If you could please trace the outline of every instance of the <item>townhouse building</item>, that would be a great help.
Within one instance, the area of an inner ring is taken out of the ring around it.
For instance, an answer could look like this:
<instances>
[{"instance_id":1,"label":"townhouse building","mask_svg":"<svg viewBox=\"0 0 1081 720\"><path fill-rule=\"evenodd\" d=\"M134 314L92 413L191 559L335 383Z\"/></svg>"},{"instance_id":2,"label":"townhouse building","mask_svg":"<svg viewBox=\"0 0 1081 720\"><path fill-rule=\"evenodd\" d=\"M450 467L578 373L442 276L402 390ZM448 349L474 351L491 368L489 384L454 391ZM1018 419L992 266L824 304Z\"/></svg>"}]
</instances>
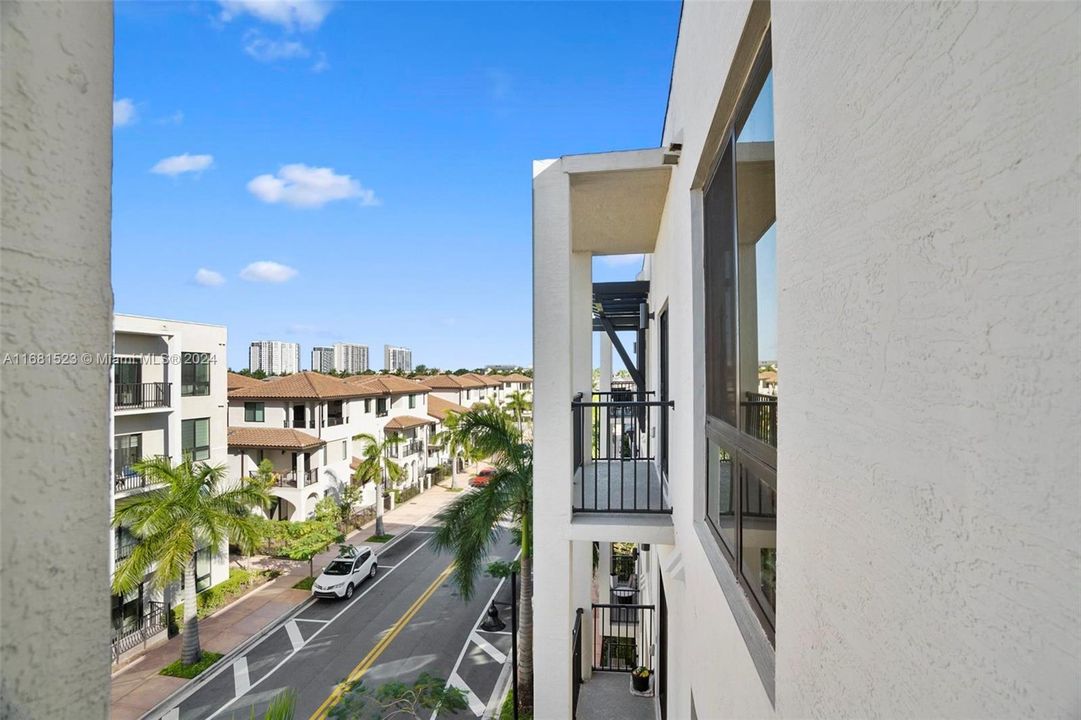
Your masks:
<instances>
[{"instance_id":1,"label":"townhouse building","mask_svg":"<svg viewBox=\"0 0 1081 720\"><path fill-rule=\"evenodd\" d=\"M427 446L433 435L435 420L428 415L428 402L429 388L413 380L391 375L370 375L348 377L346 383L366 391L365 413L361 417L361 431L382 440L390 433L396 434L401 440L399 444L390 448L390 456L405 472L399 487L417 486L424 480L429 467Z\"/></svg>"},{"instance_id":2,"label":"townhouse building","mask_svg":"<svg viewBox=\"0 0 1081 720\"><path fill-rule=\"evenodd\" d=\"M521 392L527 399L531 399L532 395L532 378L517 372L513 372L508 374L498 376L503 385L503 397L505 398L515 392Z\"/></svg>"},{"instance_id":3,"label":"townhouse building","mask_svg":"<svg viewBox=\"0 0 1081 720\"><path fill-rule=\"evenodd\" d=\"M447 429L446 420L451 413L461 414L468 412L468 408L449 401L432 392L428 395L427 404L427 414L436 422L431 429L431 438L435 439ZM434 439L428 446L429 468L438 467L452 460L446 446ZM465 472L464 462L460 462L457 472Z\"/></svg>"},{"instance_id":4,"label":"townhouse building","mask_svg":"<svg viewBox=\"0 0 1081 720\"><path fill-rule=\"evenodd\" d=\"M503 383L501 376L476 373L468 373L459 377L470 378L479 384L477 389L480 402L495 402L501 406L504 398Z\"/></svg>"},{"instance_id":5,"label":"townhouse building","mask_svg":"<svg viewBox=\"0 0 1081 720\"><path fill-rule=\"evenodd\" d=\"M119 314L114 317L114 350L111 406L112 458L109 485L110 513L126 499L159 487L136 467L141 460L162 456L177 464L185 457L214 466L227 464L227 371L225 361L227 330L222 326ZM111 596L113 662L148 639L164 639L168 607L176 602L180 586L163 591L152 587L153 568L139 586L124 595ZM228 547L202 547L196 553L196 588L199 592L228 578ZM109 529L112 570L131 553L138 541L125 527Z\"/></svg>"},{"instance_id":6,"label":"townhouse building","mask_svg":"<svg viewBox=\"0 0 1081 720\"><path fill-rule=\"evenodd\" d=\"M482 400L482 392L487 386L482 382L466 375L439 374L418 378L418 381L430 389L432 395L460 406L471 407Z\"/></svg>"},{"instance_id":7,"label":"townhouse building","mask_svg":"<svg viewBox=\"0 0 1081 720\"><path fill-rule=\"evenodd\" d=\"M568 156L534 163L535 542L534 617L535 718L1069 717L1081 709L1081 617L1079 457L1077 299L1081 124L1077 7L1056 5L728 3L684 3L662 136L658 148ZM624 283L592 282L593 257L642 253L642 272ZM786 374L784 390L763 394L757 369L770 360ZM612 355L617 352L633 377L633 387L612 391ZM652 671L643 692L632 693L626 673L639 665ZM1041 377L1073 377L1062 394L1045 394ZM600 357L593 357L593 333L601 334Z\"/></svg>"}]
</instances>

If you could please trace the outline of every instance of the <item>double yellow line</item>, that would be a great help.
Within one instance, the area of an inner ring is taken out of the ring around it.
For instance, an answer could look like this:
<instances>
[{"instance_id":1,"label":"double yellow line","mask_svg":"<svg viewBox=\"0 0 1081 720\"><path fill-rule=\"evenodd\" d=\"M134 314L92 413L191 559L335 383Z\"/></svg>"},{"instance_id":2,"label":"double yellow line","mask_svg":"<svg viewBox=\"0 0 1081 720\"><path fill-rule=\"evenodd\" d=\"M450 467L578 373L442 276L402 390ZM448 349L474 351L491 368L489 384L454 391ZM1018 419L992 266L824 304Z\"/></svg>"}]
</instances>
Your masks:
<instances>
[{"instance_id":1,"label":"double yellow line","mask_svg":"<svg viewBox=\"0 0 1081 720\"><path fill-rule=\"evenodd\" d=\"M455 563L451 562L425 591L418 598L352 671L343 682L337 685L328 697L312 715L310 720L324 720L332 707L336 704L353 683L360 679L371 667L379 657L453 571Z\"/></svg>"}]
</instances>

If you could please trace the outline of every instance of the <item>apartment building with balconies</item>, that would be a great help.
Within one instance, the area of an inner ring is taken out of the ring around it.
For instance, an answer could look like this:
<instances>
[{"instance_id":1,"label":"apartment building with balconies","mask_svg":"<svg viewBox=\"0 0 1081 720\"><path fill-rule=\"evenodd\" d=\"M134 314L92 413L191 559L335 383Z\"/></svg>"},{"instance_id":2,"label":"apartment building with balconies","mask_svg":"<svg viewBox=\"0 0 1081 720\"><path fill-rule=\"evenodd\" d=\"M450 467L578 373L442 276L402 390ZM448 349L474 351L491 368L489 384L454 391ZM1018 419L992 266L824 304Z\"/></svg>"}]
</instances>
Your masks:
<instances>
[{"instance_id":1,"label":"apartment building with balconies","mask_svg":"<svg viewBox=\"0 0 1081 720\"><path fill-rule=\"evenodd\" d=\"M346 378L347 383L366 392L365 412L359 416L360 431L382 440L389 434L395 434L401 441L389 450L391 458L405 471L399 486L404 487L418 486L425 481L427 471L433 467L427 448L433 436L436 422L428 413L429 388L416 381L392 375L369 375Z\"/></svg>"},{"instance_id":2,"label":"apartment building with balconies","mask_svg":"<svg viewBox=\"0 0 1081 720\"><path fill-rule=\"evenodd\" d=\"M1079 579L1078 386L1047 396L1041 378L1077 375L1078 155L1081 137L1077 7L1045 5L832 4L733 2L684 4L661 140L656 148L570 156L535 162L533 179L535 396L535 718L1068 717L1081 708L1081 583ZM593 283L594 256L642 253L642 271L622 283ZM644 693L632 694L626 672L640 665L653 671ZM633 376L631 386L612 386L613 353ZM764 393L758 369L776 368Z\"/></svg>"},{"instance_id":3,"label":"apartment building with balconies","mask_svg":"<svg viewBox=\"0 0 1081 720\"><path fill-rule=\"evenodd\" d=\"M114 316L114 352L112 372L112 470L109 480L110 509L128 498L154 489L153 480L138 471L138 461L163 456L177 464L186 456L213 466L227 464L227 367L225 361L227 330L222 326L119 314ZM164 636L167 607L174 602L172 588L163 592L151 587L152 571L141 585L123 596L112 596L113 660L141 645L150 637ZM200 549L196 557L196 584L199 592L228 578L228 547ZM130 555L138 540L122 526L111 530L112 568Z\"/></svg>"},{"instance_id":4,"label":"apartment building with balconies","mask_svg":"<svg viewBox=\"0 0 1081 720\"><path fill-rule=\"evenodd\" d=\"M466 407L471 407L475 404L482 401L487 385L483 382L467 375L438 374L416 379L431 390L431 394L449 402Z\"/></svg>"}]
</instances>

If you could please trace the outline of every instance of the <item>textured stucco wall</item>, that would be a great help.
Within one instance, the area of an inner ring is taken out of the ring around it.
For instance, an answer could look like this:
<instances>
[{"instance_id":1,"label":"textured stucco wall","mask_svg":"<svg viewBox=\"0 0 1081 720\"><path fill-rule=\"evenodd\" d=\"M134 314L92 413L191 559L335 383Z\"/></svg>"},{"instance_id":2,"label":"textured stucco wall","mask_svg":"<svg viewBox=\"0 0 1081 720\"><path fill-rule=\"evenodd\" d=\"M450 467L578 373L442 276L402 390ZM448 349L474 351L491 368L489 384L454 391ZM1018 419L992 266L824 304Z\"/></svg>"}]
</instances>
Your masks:
<instances>
[{"instance_id":1,"label":"textured stucco wall","mask_svg":"<svg viewBox=\"0 0 1081 720\"><path fill-rule=\"evenodd\" d=\"M107 3L32 3L0 2L2 18L2 229L0 247L0 353L111 351L110 222L112 62L112 5ZM107 365L81 364L65 366L3 366L0 372L0 662L0 716L15 718L104 718L107 713L109 658L109 610L108 485L110 433Z\"/></svg>"},{"instance_id":2,"label":"textured stucco wall","mask_svg":"<svg viewBox=\"0 0 1081 720\"><path fill-rule=\"evenodd\" d=\"M1072 4L776 4L773 8L777 165L780 393L777 708L784 717L1077 717L1081 710L1081 581L1079 576L1081 391L1080 217L1081 185L1081 5Z\"/></svg>"}]
</instances>

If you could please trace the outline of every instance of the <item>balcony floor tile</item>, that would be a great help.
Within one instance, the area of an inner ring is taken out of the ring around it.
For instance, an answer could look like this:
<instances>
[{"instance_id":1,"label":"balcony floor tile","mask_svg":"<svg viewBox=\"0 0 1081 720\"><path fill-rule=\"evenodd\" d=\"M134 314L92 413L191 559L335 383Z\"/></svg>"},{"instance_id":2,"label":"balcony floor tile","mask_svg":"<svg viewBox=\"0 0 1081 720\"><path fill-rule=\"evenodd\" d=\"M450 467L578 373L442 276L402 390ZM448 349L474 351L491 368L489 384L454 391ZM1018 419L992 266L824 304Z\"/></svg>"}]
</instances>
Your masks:
<instances>
[{"instance_id":1,"label":"balcony floor tile","mask_svg":"<svg viewBox=\"0 0 1081 720\"><path fill-rule=\"evenodd\" d=\"M659 511L671 509L665 491L653 462L646 460L621 460L605 461L590 462L575 472L572 494L572 509L611 512Z\"/></svg>"},{"instance_id":2,"label":"balcony floor tile","mask_svg":"<svg viewBox=\"0 0 1081 720\"><path fill-rule=\"evenodd\" d=\"M653 697L634 696L630 692L630 673L596 671L592 674L592 678L581 686L576 720L652 720L655 716L655 706Z\"/></svg>"}]
</instances>

